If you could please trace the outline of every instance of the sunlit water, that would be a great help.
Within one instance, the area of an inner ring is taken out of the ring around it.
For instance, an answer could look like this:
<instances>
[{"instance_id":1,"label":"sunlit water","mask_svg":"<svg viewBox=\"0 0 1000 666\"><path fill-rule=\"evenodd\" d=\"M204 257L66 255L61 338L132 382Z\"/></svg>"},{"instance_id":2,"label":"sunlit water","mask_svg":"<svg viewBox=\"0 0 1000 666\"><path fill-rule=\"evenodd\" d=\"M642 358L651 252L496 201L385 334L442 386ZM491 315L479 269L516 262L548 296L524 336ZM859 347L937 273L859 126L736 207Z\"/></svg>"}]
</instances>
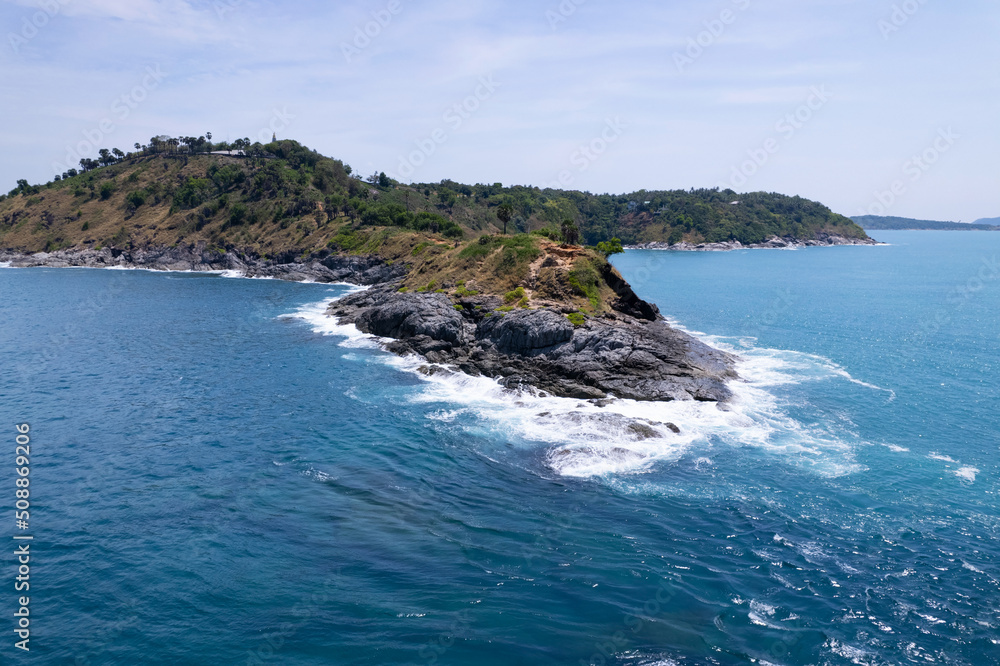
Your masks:
<instances>
[{"instance_id":1,"label":"sunlit water","mask_svg":"<svg viewBox=\"0 0 1000 666\"><path fill-rule=\"evenodd\" d=\"M32 663L147 664L517 664L997 664L1000 646L997 456L1000 443L999 233L879 232L891 246L721 253L628 252L614 261L642 296L656 302L678 325L742 357L731 409L692 403L650 404L621 401L603 409L580 401L507 394L487 379L417 373L420 362L388 355L366 337L323 316L324 303L355 288L177 273L49 269L0 269L0 418L10 445L0 477L12 537L14 423L32 427ZM653 440L596 419L608 410L680 427ZM0 609L9 626L0 661L13 664L14 558L10 547Z\"/></svg>"}]
</instances>

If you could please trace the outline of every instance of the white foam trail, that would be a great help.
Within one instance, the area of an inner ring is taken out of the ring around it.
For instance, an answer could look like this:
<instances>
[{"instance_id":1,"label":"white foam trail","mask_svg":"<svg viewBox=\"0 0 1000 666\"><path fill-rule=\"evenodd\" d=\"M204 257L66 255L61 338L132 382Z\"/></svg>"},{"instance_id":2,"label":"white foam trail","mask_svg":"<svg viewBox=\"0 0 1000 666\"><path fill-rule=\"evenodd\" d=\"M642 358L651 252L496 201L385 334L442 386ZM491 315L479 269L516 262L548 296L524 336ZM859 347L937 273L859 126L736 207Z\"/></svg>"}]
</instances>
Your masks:
<instances>
[{"instance_id":1,"label":"white foam trail","mask_svg":"<svg viewBox=\"0 0 1000 666\"><path fill-rule=\"evenodd\" d=\"M662 461L677 461L694 448L705 449L721 444L734 447L756 447L785 457L824 476L840 476L861 470L853 457L854 439L848 434L802 424L789 417L767 387L798 381L782 372L785 362L772 357L767 353L745 356L736 369L745 380L730 385L735 397L725 410L713 403L689 401L655 402L616 400L603 408L581 400L539 395L532 392L512 392L490 378L474 377L433 365L435 373L426 372L431 365L418 356L401 357L387 354L380 360L400 370L418 375L425 387L408 399L417 404L440 405L440 409L428 411L428 419L477 432L489 432L526 449L545 445L547 464L559 474L575 477L589 477L641 472ZM304 320L319 334L343 337L343 347L378 347L380 341L326 315L329 300L303 307L283 317ZM700 470L710 462L699 454L696 467ZM667 424L675 424L681 432L674 434Z\"/></svg>"},{"instance_id":2,"label":"white foam trail","mask_svg":"<svg viewBox=\"0 0 1000 666\"><path fill-rule=\"evenodd\" d=\"M927 455L929 459L958 464L958 461L946 455L942 455L935 452L933 452Z\"/></svg>"},{"instance_id":3,"label":"white foam trail","mask_svg":"<svg viewBox=\"0 0 1000 666\"><path fill-rule=\"evenodd\" d=\"M340 285L350 287L343 293L321 302L302 306L292 313L280 315L278 319L297 319L305 321L311 326L313 331L323 335L344 337L345 339L340 345L346 347L358 347L379 348L378 340L372 336L363 333L352 324L340 324L336 318L326 314L329 304L352 293L365 290L367 287L358 287L354 285Z\"/></svg>"},{"instance_id":4,"label":"white foam trail","mask_svg":"<svg viewBox=\"0 0 1000 666\"><path fill-rule=\"evenodd\" d=\"M692 333L713 346L744 357L758 384L764 386L774 386L796 384L808 381L820 381L834 379L842 379L863 387L889 394L889 402L896 399L895 391L855 378L845 369L826 357L803 352L755 347L756 341L752 339L705 335ZM682 331L684 327L674 326Z\"/></svg>"}]
</instances>

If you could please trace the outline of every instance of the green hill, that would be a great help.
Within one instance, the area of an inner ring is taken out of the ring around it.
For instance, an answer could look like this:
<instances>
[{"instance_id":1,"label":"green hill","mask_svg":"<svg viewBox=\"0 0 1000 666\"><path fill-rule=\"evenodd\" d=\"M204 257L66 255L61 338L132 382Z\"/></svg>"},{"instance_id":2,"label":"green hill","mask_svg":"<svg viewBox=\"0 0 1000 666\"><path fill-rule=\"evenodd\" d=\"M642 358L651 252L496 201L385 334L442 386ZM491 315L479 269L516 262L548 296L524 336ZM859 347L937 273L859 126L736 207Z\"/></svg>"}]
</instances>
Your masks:
<instances>
[{"instance_id":1,"label":"green hill","mask_svg":"<svg viewBox=\"0 0 1000 666\"><path fill-rule=\"evenodd\" d=\"M854 217L853 221L866 230L941 230L986 231L997 230L998 227L982 224L968 224L962 223L911 219L907 218L869 215Z\"/></svg>"},{"instance_id":2,"label":"green hill","mask_svg":"<svg viewBox=\"0 0 1000 666\"><path fill-rule=\"evenodd\" d=\"M106 152L100 161L84 160L82 173L72 170L43 185L33 186L24 181L0 200L0 248L28 252L79 247L169 246L199 242L267 255L290 252L309 253L328 247L346 228L391 228L431 234L455 240L503 230L496 212L505 204L510 206L509 232L536 232L558 240L565 221L576 223L582 242L593 245L616 237L627 243L658 241L717 242L731 240L752 243L778 236L809 240L825 233L864 239L863 229L817 202L771 193L736 194L729 190L647 191L616 195L489 184L468 185L448 180L437 183L401 185L378 173L363 180L342 162L323 156L291 140L242 146L233 154L210 152L230 147L193 139L172 140L161 136L134 153Z\"/></svg>"}]
</instances>

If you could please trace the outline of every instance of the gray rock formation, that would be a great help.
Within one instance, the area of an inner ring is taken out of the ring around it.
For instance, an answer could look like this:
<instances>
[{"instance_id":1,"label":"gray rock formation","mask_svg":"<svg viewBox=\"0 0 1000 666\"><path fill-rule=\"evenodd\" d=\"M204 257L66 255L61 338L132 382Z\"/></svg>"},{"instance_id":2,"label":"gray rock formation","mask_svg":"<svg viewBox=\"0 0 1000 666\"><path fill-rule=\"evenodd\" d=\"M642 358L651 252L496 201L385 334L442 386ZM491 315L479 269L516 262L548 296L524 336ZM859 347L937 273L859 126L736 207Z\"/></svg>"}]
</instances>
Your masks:
<instances>
[{"instance_id":1,"label":"gray rock formation","mask_svg":"<svg viewBox=\"0 0 1000 666\"><path fill-rule=\"evenodd\" d=\"M670 327L661 317L651 321L619 312L588 320L576 328L563 314L550 309L520 310L504 313L493 309L496 300L476 299L464 300L460 311L445 294L399 293L394 285L381 285L334 302L327 313L370 334L393 339L386 347L399 354L418 353L431 362L452 365L467 373L497 378L508 388L532 387L558 396L585 399L613 397L641 400L698 400L724 402L732 396L725 382L735 378L734 358Z\"/></svg>"}]
</instances>

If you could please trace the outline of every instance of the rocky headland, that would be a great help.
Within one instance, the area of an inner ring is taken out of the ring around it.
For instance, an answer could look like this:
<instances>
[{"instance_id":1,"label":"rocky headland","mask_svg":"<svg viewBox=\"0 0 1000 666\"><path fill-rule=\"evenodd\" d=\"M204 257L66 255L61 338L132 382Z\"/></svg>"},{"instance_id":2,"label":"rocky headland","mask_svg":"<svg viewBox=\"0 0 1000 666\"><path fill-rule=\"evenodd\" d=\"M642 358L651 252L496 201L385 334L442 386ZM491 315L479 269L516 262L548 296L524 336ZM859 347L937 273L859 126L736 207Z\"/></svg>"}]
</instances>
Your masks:
<instances>
[{"instance_id":1,"label":"rocky headland","mask_svg":"<svg viewBox=\"0 0 1000 666\"><path fill-rule=\"evenodd\" d=\"M650 306L645 315L625 306L632 314L619 310L573 323L563 309L553 307L505 312L501 309L503 301L496 297L466 297L456 304L445 294L400 293L396 284L385 284L349 296L333 303L327 312L344 323L352 323L365 333L391 339L386 348L400 354L419 354L432 363L450 365L468 374L497 378L508 389L534 389L557 396L584 399L622 398L649 401L691 400L724 402L732 396L726 382L736 377L733 357L673 328Z\"/></svg>"}]
</instances>

